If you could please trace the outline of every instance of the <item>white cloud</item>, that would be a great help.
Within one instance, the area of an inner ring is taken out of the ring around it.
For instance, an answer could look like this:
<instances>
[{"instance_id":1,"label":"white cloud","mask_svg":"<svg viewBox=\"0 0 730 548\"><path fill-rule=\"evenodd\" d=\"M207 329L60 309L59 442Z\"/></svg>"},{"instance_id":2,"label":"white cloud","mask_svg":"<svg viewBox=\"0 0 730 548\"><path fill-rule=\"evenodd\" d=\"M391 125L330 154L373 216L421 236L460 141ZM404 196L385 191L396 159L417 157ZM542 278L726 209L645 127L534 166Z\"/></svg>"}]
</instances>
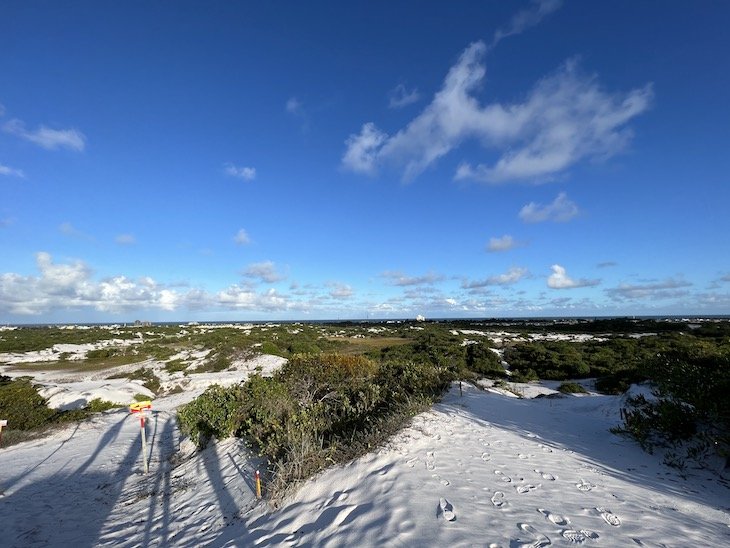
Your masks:
<instances>
[{"instance_id":1,"label":"white cloud","mask_svg":"<svg viewBox=\"0 0 730 548\"><path fill-rule=\"evenodd\" d=\"M234 237L234 242L238 245L246 245L251 242L250 238L246 230L242 228L237 233Z\"/></svg>"},{"instance_id":2,"label":"white cloud","mask_svg":"<svg viewBox=\"0 0 730 548\"><path fill-rule=\"evenodd\" d=\"M595 286L599 284L600 280L593 279L593 280L581 278L576 280L568 276L565 268L557 264L551 266L553 273L548 277L547 282L548 287L555 289L570 289L575 288Z\"/></svg>"},{"instance_id":3,"label":"white cloud","mask_svg":"<svg viewBox=\"0 0 730 548\"><path fill-rule=\"evenodd\" d=\"M119 234L115 239L116 243L120 245L132 245L136 243L136 239L133 235L129 234Z\"/></svg>"},{"instance_id":4,"label":"white cloud","mask_svg":"<svg viewBox=\"0 0 730 548\"><path fill-rule=\"evenodd\" d=\"M487 279L468 282L466 281L462 283L462 289L479 289L487 286L504 285L510 285L514 284L528 276L529 273L527 269L522 267L512 267L505 273L488 277Z\"/></svg>"},{"instance_id":5,"label":"white cloud","mask_svg":"<svg viewBox=\"0 0 730 548\"><path fill-rule=\"evenodd\" d=\"M398 271L386 271L380 275L390 281L391 285L405 287L403 286L408 286L428 284L432 284L443 280L444 276L433 273L427 273L426 275L415 277L408 276Z\"/></svg>"},{"instance_id":6,"label":"white cloud","mask_svg":"<svg viewBox=\"0 0 730 548\"><path fill-rule=\"evenodd\" d=\"M286 277L278 272L275 265L272 261L266 261L264 262L250 264L243 273L243 275L249 278L253 278L268 283L274 283L286 279Z\"/></svg>"},{"instance_id":7,"label":"white cloud","mask_svg":"<svg viewBox=\"0 0 730 548\"><path fill-rule=\"evenodd\" d=\"M561 192L552 203L545 205L533 202L526 205L521 209L518 216L523 221L529 223L536 223L548 221L557 222L566 222L578 215L579 211L577 205L568 198L566 193Z\"/></svg>"},{"instance_id":8,"label":"white cloud","mask_svg":"<svg viewBox=\"0 0 730 548\"><path fill-rule=\"evenodd\" d=\"M489 242L487 245L487 252L498 252L507 251L523 245L522 243L517 241L510 235L505 235L499 238L495 237L490 238Z\"/></svg>"},{"instance_id":9,"label":"white cloud","mask_svg":"<svg viewBox=\"0 0 730 548\"><path fill-rule=\"evenodd\" d=\"M330 288L329 295L334 299L345 299L349 298L354 294L353 289L349 285L337 282L331 282L326 285Z\"/></svg>"},{"instance_id":10,"label":"white cloud","mask_svg":"<svg viewBox=\"0 0 730 548\"><path fill-rule=\"evenodd\" d=\"M25 178L25 174L22 170L13 168L0 164L0 176L12 176L16 177Z\"/></svg>"},{"instance_id":11,"label":"white cloud","mask_svg":"<svg viewBox=\"0 0 730 548\"><path fill-rule=\"evenodd\" d=\"M303 104L295 97L290 97L287 101L285 107L287 112L296 115L303 115Z\"/></svg>"},{"instance_id":12,"label":"white cloud","mask_svg":"<svg viewBox=\"0 0 730 548\"><path fill-rule=\"evenodd\" d=\"M372 174L376 172L379 150L382 145L389 138L386 134L377 129L373 123L365 123L362 128L360 134L356 135L352 135L346 140L347 149L342 159L343 166L357 173Z\"/></svg>"},{"instance_id":13,"label":"white cloud","mask_svg":"<svg viewBox=\"0 0 730 548\"><path fill-rule=\"evenodd\" d=\"M3 124L3 130L8 133L16 136L47 149L52 150L63 148L79 151L83 151L86 143L86 139L82 132L75 129L58 130L49 128L43 125L34 130L28 130L22 121L17 119L13 119Z\"/></svg>"},{"instance_id":14,"label":"white cloud","mask_svg":"<svg viewBox=\"0 0 730 548\"><path fill-rule=\"evenodd\" d=\"M420 95L416 87L412 90L408 91L403 84L399 84L389 92L389 108L401 108L414 103L420 99Z\"/></svg>"},{"instance_id":15,"label":"white cloud","mask_svg":"<svg viewBox=\"0 0 730 548\"><path fill-rule=\"evenodd\" d=\"M530 7L515 14L507 27L498 29L494 35L490 48L494 47L503 39L510 36L519 34L531 27L535 26L541 22L543 18L560 8L562 4L562 0L533 0Z\"/></svg>"},{"instance_id":16,"label":"white cloud","mask_svg":"<svg viewBox=\"0 0 730 548\"><path fill-rule=\"evenodd\" d=\"M256 169L252 167L238 167L230 163L224 164L224 171L227 175L245 180L247 181L254 180L256 176Z\"/></svg>"},{"instance_id":17,"label":"white cloud","mask_svg":"<svg viewBox=\"0 0 730 548\"><path fill-rule=\"evenodd\" d=\"M64 222L59 225L58 229L61 233L67 236L77 238L93 241L94 239L92 236L80 230L75 227L69 222Z\"/></svg>"},{"instance_id":18,"label":"white cloud","mask_svg":"<svg viewBox=\"0 0 730 548\"><path fill-rule=\"evenodd\" d=\"M261 310L267 311L286 310L288 306L286 298L279 295L273 287L262 293L257 293L249 288L233 285L227 289L216 294L213 299L215 305L225 308L230 309Z\"/></svg>"},{"instance_id":19,"label":"white cloud","mask_svg":"<svg viewBox=\"0 0 730 548\"><path fill-rule=\"evenodd\" d=\"M427 107L404 128L390 136L370 122L363 125L359 134L349 135L342 161L344 167L355 172L373 174L380 166L389 165L401 171L403 180L410 180L467 140L476 138L485 148L503 151L495 165L462 163L455 173L455 179L473 179L490 183L498 183L517 180L543 180L564 171L582 159L605 159L621 151L630 141L632 134L625 126L633 118L648 108L653 96L651 84L625 93L607 93L598 86L595 77L579 74L576 61L568 61L553 74L539 81L523 102L511 104L494 103L482 106L474 95L483 82L486 71L483 59L488 49L483 42L476 42L467 47L447 75L441 88Z\"/></svg>"},{"instance_id":20,"label":"white cloud","mask_svg":"<svg viewBox=\"0 0 730 548\"><path fill-rule=\"evenodd\" d=\"M621 284L614 288L606 289L606 294L614 300L620 301L627 300L638 300L642 299L657 300L675 298L684 296L688 293L685 288L689 287L693 284L682 279L668 278L662 281L640 284Z\"/></svg>"}]
</instances>

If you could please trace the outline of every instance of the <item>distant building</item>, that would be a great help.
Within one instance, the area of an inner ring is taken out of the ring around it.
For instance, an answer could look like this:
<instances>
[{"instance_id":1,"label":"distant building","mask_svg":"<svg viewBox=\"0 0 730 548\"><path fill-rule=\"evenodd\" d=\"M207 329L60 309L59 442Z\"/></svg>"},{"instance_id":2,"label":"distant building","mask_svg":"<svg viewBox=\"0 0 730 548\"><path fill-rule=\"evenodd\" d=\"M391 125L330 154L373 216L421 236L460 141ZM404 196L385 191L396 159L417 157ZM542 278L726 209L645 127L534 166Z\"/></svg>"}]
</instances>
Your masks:
<instances>
[{"instance_id":1,"label":"distant building","mask_svg":"<svg viewBox=\"0 0 730 548\"><path fill-rule=\"evenodd\" d=\"M423 322L427 319L422 315L417 315L416 317L416 321L421 322Z\"/></svg>"},{"instance_id":2,"label":"distant building","mask_svg":"<svg viewBox=\"0 0 730 548\"><path fill-rule=\"evenodd\" d=\"M150 327L152 324L152 322L148 321L135 320L134 325L136 327Z\"/></svg>"}]
</instances>

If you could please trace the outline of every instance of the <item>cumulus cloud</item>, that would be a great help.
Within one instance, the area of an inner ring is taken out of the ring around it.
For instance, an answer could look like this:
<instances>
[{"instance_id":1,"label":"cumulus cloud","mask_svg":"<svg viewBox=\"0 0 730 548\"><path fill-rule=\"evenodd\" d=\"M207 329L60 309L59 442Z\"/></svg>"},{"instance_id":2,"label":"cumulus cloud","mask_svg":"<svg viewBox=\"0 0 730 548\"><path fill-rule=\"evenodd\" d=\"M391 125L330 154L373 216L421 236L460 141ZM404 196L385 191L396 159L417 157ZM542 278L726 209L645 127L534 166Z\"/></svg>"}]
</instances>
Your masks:
<instances>
[{"instance_id":1,"label":"cumulus cloud","mask_svg":"<svg viewBox=\"0 0 730 548\"><path fill-rule=\"evenodd\" d=\"M225 174L233 177L248 181L254 180L256 177L256 169L252 167L239 167L234 165L230 163L224 164L224 170Z\"/></svg>"},{"instance_id":2,"label":"cumulus cloud","mask_svg":"<svg viewBox=\"0 0 730 548\"><path fill-rule=\"evenodd\" d=\"M12 176L21 178L25 178L25 174L22 170L14 168L1 164L0 165L0 176Z\"/></svg>"},{"instance_id":3,"label":"cumulus cloud","mask_svg":"<svg viewBox=\"0 0 730 548\"><path fill-rule=\"evenodd\" d=\"M483 280L471 281L464 281L461 287L464 289L477 289L489 286L502 285L511 285L516 283L528 276L529 274L528 269L521 267L511 267L507 272L502 274L491 276Z\"/></svg>"},{"instance_id":4,"label":"cumulus cloud","mask_svg":"<svg viewBox=\"0 0 730 548\"><path fill-rule=\"evenodd\" d=\"M243 273L243 276L254 279L267 283L275 283L283 280L287 277L278 272L275 265L272 261L263 261L265 262L254 263L250 264Z\"/></svg>"},{"instance_id":5,"label":"cumulus cloud","mask_svg":"<svg viewBox=\"0 0 730 548\"><path fill-rule=\"evenodd\" d=\"M501 156L493 165L462 162L455 174L455 179L471 179L491 183L499 183L518 180L544 180L564 171L582 159L604 159L616 154L626 147L633 134L626 126L631 119L648 109L654 95L650 84L626 93L609 93L600 88L595 77L581 74L575 60L568 61L553 74L541 79L522 102L510 104L493 103L482 106L475 95L483 82L486 71L483 60L488 48L483 42L476 42L467 47L447 75L441 88L427 107L404 128L391 135L380 130L371 122L365 123L359 133L348 136L342 166L357 173L374 174L382 165L390 165L401 171L403 180L412 180L439 159L470 139L477 140L487 149L501 151Z\"/></svg>"},{"instance_id":6,"label":"cumulus cloud","mask_svg":"<svg viewBox=\"0 0 730 548\"><path fill-rule=\"evenodd\" d=\"M398 271L386 271L381 274L381 276L388 280L391 285L403 287L408 286L431 284L436 283L445 279L442 275L431 273L416 277L408 276Z\"/></svg>"},{"instance_id":7,"label":"cumulus cloud","mask_svg":"<svg viewBox=\"0 0 730 548\"><path fill-rule=\"evenodd\" d=\"M394 109L401 108L414 103L420 99L420 95L417 89L415 88L409 91L403 84L399 84L389 92L389 108Z\"/></svg>"},{"instance_id":8,"label":"cumulus cloud","mask_svg":"<svg viewBox=\"0 0 730 548\"><path fill-rule=\"evenodd\" d=\"M60 148L64 148L77 151L83 151L86 143L86 138L83 133L75 129L66 129L60 130L49 128L43 125L34 130L30 130L26 128L25 123L17 119L11 119L2 126L5 132L11 134L49 150L55 150Z\"/></svg>"},{"instance_id":9,"label":"cumulus cloud","mask_svg":"<svg viewBox=\"0 0 730 548\"><path fill-rule=\"evenodd\" d=\"M685 289L693 284L685 280L672 278L668 278L662 281L652 282L641 284L619 284L617 287L605 289L606 293L611 299L618 301L647 299L650 300L661 300L686 296L689 292Z\"/></svg>"},{"instance_id":10,"label":"cumulus cloud","mask_svg":"<svg viewBox=\"0 0 730 548\"><path fill-rule=\"evenodd\" d=\"M520 211L518 215L521 220L528 223L536 223L548 221L557 222L566 222L578 215L579 211L578 206L568 198L566 193L561 192L552 203L544 205L539 203L531 202L523 207Z\"/></svg>"},{"instance_id":11,"label":"cumulus cloud","mask_svg":"<svg viewBox=\"0 0 730 548\"><path fill-rule=\"evenodd\" d=\"M236 234L233 239L237 245L246 245L251 242L250 238L246 230L242 228Z\"/></svg>"},{"instance_id":12,"label":"cumulus cloud","mask_svg":"<svg viewBox=\"0 0 730 548\"><path fill-rule=\"evenodd\" d=\"M510 36L520 34L529 28L537 25L548 15L558 9L562 6L562 0L533 0L528 8L517 12L506 27L497 29L495 33L490 47L493 48L503 39Z\"/></svg>"},{"instance_id":13,"label":"cumulus cloud","mask_svg":"<svg viewBox=\"0 0 730 548\"><path fill-rule=\"evenodd\" d=\"M149 277L132 280L124 276L113 277L96 282L92 278L92 269L82 261L76 261L65 264L55 263L48 252L38 252L36 256L36 265L40 275L23 276L13 273L0 273L0 312L23 315L35 315L55 310L89 308L104 312L118 312L139 308L156 308L170 311L182 297L173 290L162 287Z\"/></svg>"},{"instance_id":14,"label":"cumulus cloud","mask_svg":"<svg viewBox=\"0 0 730 548\"><path fill-rule=\"evenodd\" d=\"M557 264L551 266L553 273L548 277L547 282L548 287L555 289L570 289L575 288L595 286L599 284L601 280L593 279L587 279L583 278L579 279L574 279L568 276L565 268Z\"/></svg>"},{"instance_id":15,"label":"cumulus cloud","mask_svg":"<svg viewBox=\"0 0 730 548\"><path fill-rule=\"evenodd\" d=\"M134 236L130 234L119 234L115 239L116 243L120 245L132 245L136 243L136 240Z\"/></svg>"},{"instance_id":16,"label":"cumulus cloud","mask_svg":"<svg viewBox=\"0 0 730 548\"><path fill-rule=\"evenodd\" d=\"M495 237L490 238L489 242L487 245L487 252L498 252L507 251L523 245L522 243L515 240L511 235L505 235L499 238Z\"/></svg>"}]
</instances>

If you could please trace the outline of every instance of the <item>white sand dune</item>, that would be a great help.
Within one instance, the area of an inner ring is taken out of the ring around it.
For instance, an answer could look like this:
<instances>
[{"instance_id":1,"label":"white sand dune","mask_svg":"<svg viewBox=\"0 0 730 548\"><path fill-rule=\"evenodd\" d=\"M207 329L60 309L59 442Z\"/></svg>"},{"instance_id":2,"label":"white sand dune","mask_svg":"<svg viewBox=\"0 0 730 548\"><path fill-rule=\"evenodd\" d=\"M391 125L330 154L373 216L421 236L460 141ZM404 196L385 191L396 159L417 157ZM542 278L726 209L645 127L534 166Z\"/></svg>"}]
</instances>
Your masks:
<instances>
[{"instance_id":1,"label":"white sand dune","mask_svg":"<svg viewBox=\"0 0 730 548\"><path fill-rule=\"evenodd\" d=\"M385 447L348 464L328 470L308 482L278 510L272 511L254 498L253 473L259 464L239 440L226 440L213 444L200 454L189 453L180 443L173 409L190 396L181 394L157 400L147 429L150 442L150 475L141 474L139 423L124 411L109 412L45 438L0 450L0 510L3 546L530 546L562 545L611 546L718 546L730 544L730 490L726 481L707 471L688 470L685 478L660 463L660 456L643 453L634 443L607 432L618 421L619 397L602 396L526 399L510 398L465 385L462 398L456 386L430 411L420 415Z\"/></svg>"}]
</instances>

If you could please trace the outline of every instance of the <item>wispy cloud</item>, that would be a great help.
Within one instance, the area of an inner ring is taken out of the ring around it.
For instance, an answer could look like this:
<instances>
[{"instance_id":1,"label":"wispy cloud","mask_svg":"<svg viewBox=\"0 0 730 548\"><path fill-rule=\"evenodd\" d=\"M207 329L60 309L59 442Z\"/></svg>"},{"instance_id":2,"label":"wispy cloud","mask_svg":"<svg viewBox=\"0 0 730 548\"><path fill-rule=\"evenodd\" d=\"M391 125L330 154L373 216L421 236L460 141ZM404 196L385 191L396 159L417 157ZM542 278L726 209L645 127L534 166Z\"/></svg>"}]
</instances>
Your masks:
<instances>
[{"instance_id":1,"label":"wispy cloud","mask_svg":"<svg viewBox=\"0 0 730 548\"><path fill-rule=\"evenodd\" d=\"M518 215L521 220L528 223L536 223L548 221L557 222L566 222L578 215L579 211L578 206L568 198L566 193L561 192L552 203L544 205L539 203L531 202L523 207L520 211Z\"/></svg>"},{"instance_id":2,"label":"wispy cloud","mask_svg":"<svg viewBox=\"0 0 730 548\"><path fill-rule=\"evenodd\" d=\"M547 279L547 286L553 289L570 289L575 288L595 286L599 284L601 280L595 279L587 279L583 278L579 279L574 279L568 276L566 270L562 265L554 264L551 268L553 272Z\"/></svg>"},{"instance_id":3,"label":"wispy cloud","mask_svg":"<svg viewBox=\"0 0 730 548\"><path fill-rule=\"evenodd\" d=\"M250 237L245 229L241 228L236 234L233 239L237 245L248 245L251 241Z\"/></svg>"},{"instance_id":4,"label":"wispy cloud","mask_svg":"<svg viewBox=\"0 0 730 548\"><path fill-rule=\"evenodd\" d=\"M115 237L115 242L120 245L132 245L136 243L136 239L133 235L129 234L121 234Z\"/></svg>"},{"instance_id":5,"label":"wispy cloud","mask_svg":"<svg viewBox=\"0 0 730 548\"><path fill-rule=\"evenodd\" d=\"M250 278L258 280L267 283L275 283L286 279L286 277L278 272L275 265L272 261L267 261L263 262L255 263L249 265L243 273L244 276Z\"/></svg>"},{"instance_id":6,"label":"wispy cloud","mask_svg":"<svg viewBox=\"0 0 730 548\"><path fill-rule=\"evenodd\" d=\"M406 275L398 271L386 271L381 274L382 277L388 280L391 285L403 287L406 286L411 286L436 283L443 280L445 276L434 273L428 273L422 276L417 276L415 277Z\"/></svg>"},{"instance_id":7,"label":"wispy cloud","mask_svg":"<svg viewBox=\"0 0 730 548\"><path fill-rule=\"evenodd\" d=\"M528 276L529 272L526 268L518 267L511 267L507 272L502 274L491 276L483 280L469 281L464 281L461 286L464 289L476 289L491 286L496 286L511 285L516 283Z\"/></svg>"},{"instance_id":8,"label":"wispy cloud","mask_svg":"<svg viewBox=\"0 0 730 548\"><path fill-rule=\"evenodd\" d=\"M517 12L506 27L497 29L494 35L490 48L494 48L500 41L507 37L520 34L529 28L537 25L548 15L558 9L562 6L562 0L533 0L529 8Z\"/></svg>"},{"instance_id":9,"label":"wispy cloud","mask_svg":"<svg viewBox=\"0 0 730 548\"><path fill-rule=\"evenodd\" d=\"M6 228L10 226L14 223L14 219L12 218L0 218L0 228Z\"/></svg>"},{"instance_id":10,"label":"wispy cloud","mask_svg":"<svg viewBox=\"0 0 730 548\"><path fill-rule=\"evenodd\" d=\"M389 108L394 109L401 108L414 103L420 99L420 95L416 87L409 91L403 84L399 84L388 93L389 102Z\"/></svg>"},{"instance_id":11,"label":"wispy cloud","mask_svg":"<svg viewBox=\"0 0 730 548\"><path fill-rule=\"evenodd\" d=\"M58 227L59 231L66 236L88 240L93 242L94 238L90 235L76 228L72 223L68 222L63 222Z\"/></svg>"},{"instance_id":12,"label":"wispy cloud","mask_svg":"<svg viewBox=\"0 0 730 548\"><path fill-rule=\"evenodd\" d=\"M13 168L2 164L0 164L0 176L10 176L22 178L25 178L25 174L22 170Z\"/></svg>"},{"instance_id":13,"label":"wispy cloud","mask_svg":"<svg viewBox=\"0 0 730 548\"><path fill-rule=\"evenodd\" d=\"M225 174L233 177L248 181L254 180L256 177L256 169L252 167L240 167L233 165L235 164L227 163L223 165Z\"/></svg>"},{"instance_id":14,"label":"wispy cloud","mask_svg":"<svg viewBox=\"0 0 730 548\"><path fill-rule=\"evenodd\" d=\"M653 94L651 84L625 93L608 93L600 88L594 76L580 74L576 60L569 60L553 74L540 80L522 103L506 104L494 103L482 106L474 94L482 85L486 70L483 60L488 48L483 42L475 42L468 47L449 71L441 88L427 107L404 128L390 136L370 122L364 123L359 133L348 136L342 166L357 173L374 174L380 167L391 166L402 172L402 180L409 181L467 140L476 140L487 148L503 152L494 165L462 162L455 174L455 179L469 179L492 183L499 183L520 180L545 180L566 170L582 159L606 159L624 150L633 134L626 126L631 119L645 111L652 101Z\"/></svg>"},{"instance_id":15,"label":"wispy cloud","mask_svg":"<svg viewBox=\"0 0 730 548\"><path fill-rule=\"evenodd\" d=\"M330 290L328 295L334 299L348 299L353 296L354 292L351 286L343 283L337 282L330 282L326 284Z\"/></svg>"},{"instance_id":16,"label":"wispy cloud","mask_svg":"<svg viewBox=\"0 0 730 548\"><path fill-rule=\"evenodd\" d=\"M83 133L75 129L63 129L61 130L53 129L43 125L34 130L27 129L23 121L16 119L12 119L5 123L2 127L5 132L16 136L49 150L64 148L77 151L83 151L86 143L86 138Z\"/></svg>"},{"instance_id":17,"label":"wispy cloud","mask_svg":"<svg viewBox=\"0 0 730 548\"><path fill-rule=\"evenodd\" d=\"M689 293L686 288L692 286L692 283L682 279L668 278L662 281L653 282L641 284L621 284L616 287L606 289L605 292L611 299L619 301L630 300L659 300L675 298L685 296Z\"/></svg>"},{"instance_id":18,"label":"wispy cloud","mask_svg":"<svg viewBox=\"0 0 730 548\"><path fill-rule=\"evenodd\" d=\"M290 97L286 102L285 107L286 111L291 114L298 115L303 115L304 111L303 110L303 105L301 101L295 97Z\"/></svg>"},{"instance_id":19,"label":"wispy cloud","mask_svg":"<svg viewBox=\"0 0 730 548\"><path fill-rule=\"evenodd\" d=\"M523 243L516 240L510 235L505 235L499 238L495 237L490 238L486 248L488 252L501 252L510 250L524 245Z\"/></svg>"}]
</instances>

